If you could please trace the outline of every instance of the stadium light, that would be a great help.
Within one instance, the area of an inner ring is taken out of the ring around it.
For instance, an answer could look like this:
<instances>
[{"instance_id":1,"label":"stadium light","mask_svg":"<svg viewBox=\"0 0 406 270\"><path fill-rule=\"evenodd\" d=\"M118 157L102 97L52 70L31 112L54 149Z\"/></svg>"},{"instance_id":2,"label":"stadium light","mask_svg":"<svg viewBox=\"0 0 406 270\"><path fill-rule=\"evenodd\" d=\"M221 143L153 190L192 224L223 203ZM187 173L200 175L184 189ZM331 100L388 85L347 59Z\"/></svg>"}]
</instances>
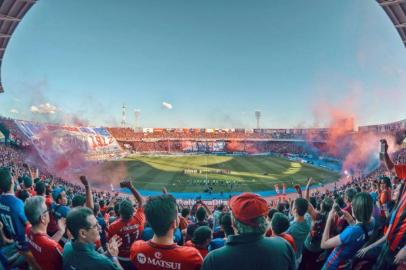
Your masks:
<instances>
[{"instance_id":1,"label":"stadium light","mask_svg":"<svg viewBox=\"0 0 406 270\"><path fill-rule=\"evenodd\" d=\"M257 122L256 127L258 130L260 127L260 121L261 115L261 111L257 110L256 112L255 110L256 124Z\"/></svg>"}]
</instances>

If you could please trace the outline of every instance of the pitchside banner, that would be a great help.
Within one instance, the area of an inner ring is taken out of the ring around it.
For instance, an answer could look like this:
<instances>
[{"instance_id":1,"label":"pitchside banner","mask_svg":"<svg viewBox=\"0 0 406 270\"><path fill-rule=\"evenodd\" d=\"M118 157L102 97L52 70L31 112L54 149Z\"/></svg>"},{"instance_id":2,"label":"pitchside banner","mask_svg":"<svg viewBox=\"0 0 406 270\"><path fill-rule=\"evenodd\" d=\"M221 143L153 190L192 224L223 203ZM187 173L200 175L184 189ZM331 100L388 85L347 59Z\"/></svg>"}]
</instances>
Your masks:
<instances>
[{"instance_id":1,"label":"pitchside banner","mask_svg":"<svg viewBox=\"0 0 406 270\"><path fill-rule=\"evenodd\" d=\"M44 159L45 161L51 152L58 153L66 153L73 149L79 150L82 153L91 155L96 154L102 154L115 153L122 150L117 142L105 128L72 127L35 123L17 120L15 122L21 131L28 137Z\"/></svg>"}]
</instances>

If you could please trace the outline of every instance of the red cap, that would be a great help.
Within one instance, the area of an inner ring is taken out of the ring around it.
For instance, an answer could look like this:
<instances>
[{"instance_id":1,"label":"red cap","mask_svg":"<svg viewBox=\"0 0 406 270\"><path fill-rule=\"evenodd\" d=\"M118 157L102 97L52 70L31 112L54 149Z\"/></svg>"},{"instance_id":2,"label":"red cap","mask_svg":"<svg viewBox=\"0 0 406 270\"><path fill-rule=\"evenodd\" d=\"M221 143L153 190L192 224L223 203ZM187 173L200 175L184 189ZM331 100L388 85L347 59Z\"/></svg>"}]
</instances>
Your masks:
<instances>
[{"instance_id":1,"label":"red cap","mask_svg":"<svg viewBox=\"0 0 406 270\"><path fill-rule=\"evenodd\" d=\"M255 221L255 219L261 216L266 216L269 210L267 202L261 197L255 194L251 193L243 193L237 196L232 197L229 203L233 216L239 221L243 223L255 227L259 225Z\"/></svg>"}]
</instances>

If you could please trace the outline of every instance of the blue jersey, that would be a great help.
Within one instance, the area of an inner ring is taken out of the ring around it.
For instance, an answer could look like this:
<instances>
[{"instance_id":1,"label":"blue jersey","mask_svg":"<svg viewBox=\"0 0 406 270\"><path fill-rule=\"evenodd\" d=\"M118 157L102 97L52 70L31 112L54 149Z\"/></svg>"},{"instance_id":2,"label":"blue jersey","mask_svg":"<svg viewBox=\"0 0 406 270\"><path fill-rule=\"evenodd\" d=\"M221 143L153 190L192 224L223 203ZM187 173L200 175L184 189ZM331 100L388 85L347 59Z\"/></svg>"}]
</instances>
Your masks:
<instances>
[{"instance_id":1,"label":"blue jersey","mask_svg":"<svg viewBox=\"0 0 406 270\"><path fill-rule=\"evenodd\" d=\"M64 218L66 218L70 210L70 207L67 207L69 206L53 203L51 205L51 211L55 218L57 220L63 217Z\"/></svg>"},{"instance_id":2,"label":"blue jersey","mask_svg":"<svg viewBox=\"0 0 406 270\"><path fill-rule=\"evenodd\" d=\"M210 243L208 247L209 252L213 251L214 250L220 248L224 246L226 242L226 240L222 238L217 238L213 239Z\"/></svg>"},{"instance_id":3,"label":"blue jersey","mask_svg":"<svg viewBox=\"0 0 406 270\"><path fill-rule=\"evenodd\" d=\"M340 240L342 244L334 249L329 256L322 269L327 269L329 270L338 269L339 266L345 268L344 265L349 265L349 261L356 253L366 242L366 238L365 233L363 229L359 223L355 225L347 226L339 236ZM373 232L374 228L374 220L368 224L366 229L369 236L371 236Z\"/></svg>"},{"instance_id":4,"label":"blue jersey","mask_svg":"<svg viewBox=\"0 0 406 270\"><path fill-rule=\"evenodd\" d=\"M29 246L25 234L25 226L28 222L24 212L24 204L22 201L12 194L4 194L0 196L0 219L4 226L4 230L6 234L14 240L15 240L17 248L20 250L25 251L29 249Z\"/></svg>"}]
</instances>

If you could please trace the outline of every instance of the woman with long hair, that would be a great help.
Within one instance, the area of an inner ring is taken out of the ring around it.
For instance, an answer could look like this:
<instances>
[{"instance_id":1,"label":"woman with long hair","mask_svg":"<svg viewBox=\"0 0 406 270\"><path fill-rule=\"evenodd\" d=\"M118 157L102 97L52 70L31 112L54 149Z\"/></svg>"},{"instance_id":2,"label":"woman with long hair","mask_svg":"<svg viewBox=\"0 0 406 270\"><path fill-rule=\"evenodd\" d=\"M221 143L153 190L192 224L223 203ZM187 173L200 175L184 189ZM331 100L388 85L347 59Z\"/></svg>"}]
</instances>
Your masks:
<instances>
[{"instance_id":1,"label":"woman with long hair","mask_svg":"<svg viewBox=\"0 0 406 270\"><path fill-rule=\"evenodd\" d=\"M351 269L351 260L357 252L368 241L374 230L374 221L372 217L373 203L372 199L369 193L363 192L359 192L352 200L352 215L344 210L334 207L329 213L322 237L321 244L321 249L333 249L322 269L326 269L330 270L337 269ZM333 218L335 214L343 215L349 224L339 235L330 238L330 231Z\"/></svg>"}]
</instances>

